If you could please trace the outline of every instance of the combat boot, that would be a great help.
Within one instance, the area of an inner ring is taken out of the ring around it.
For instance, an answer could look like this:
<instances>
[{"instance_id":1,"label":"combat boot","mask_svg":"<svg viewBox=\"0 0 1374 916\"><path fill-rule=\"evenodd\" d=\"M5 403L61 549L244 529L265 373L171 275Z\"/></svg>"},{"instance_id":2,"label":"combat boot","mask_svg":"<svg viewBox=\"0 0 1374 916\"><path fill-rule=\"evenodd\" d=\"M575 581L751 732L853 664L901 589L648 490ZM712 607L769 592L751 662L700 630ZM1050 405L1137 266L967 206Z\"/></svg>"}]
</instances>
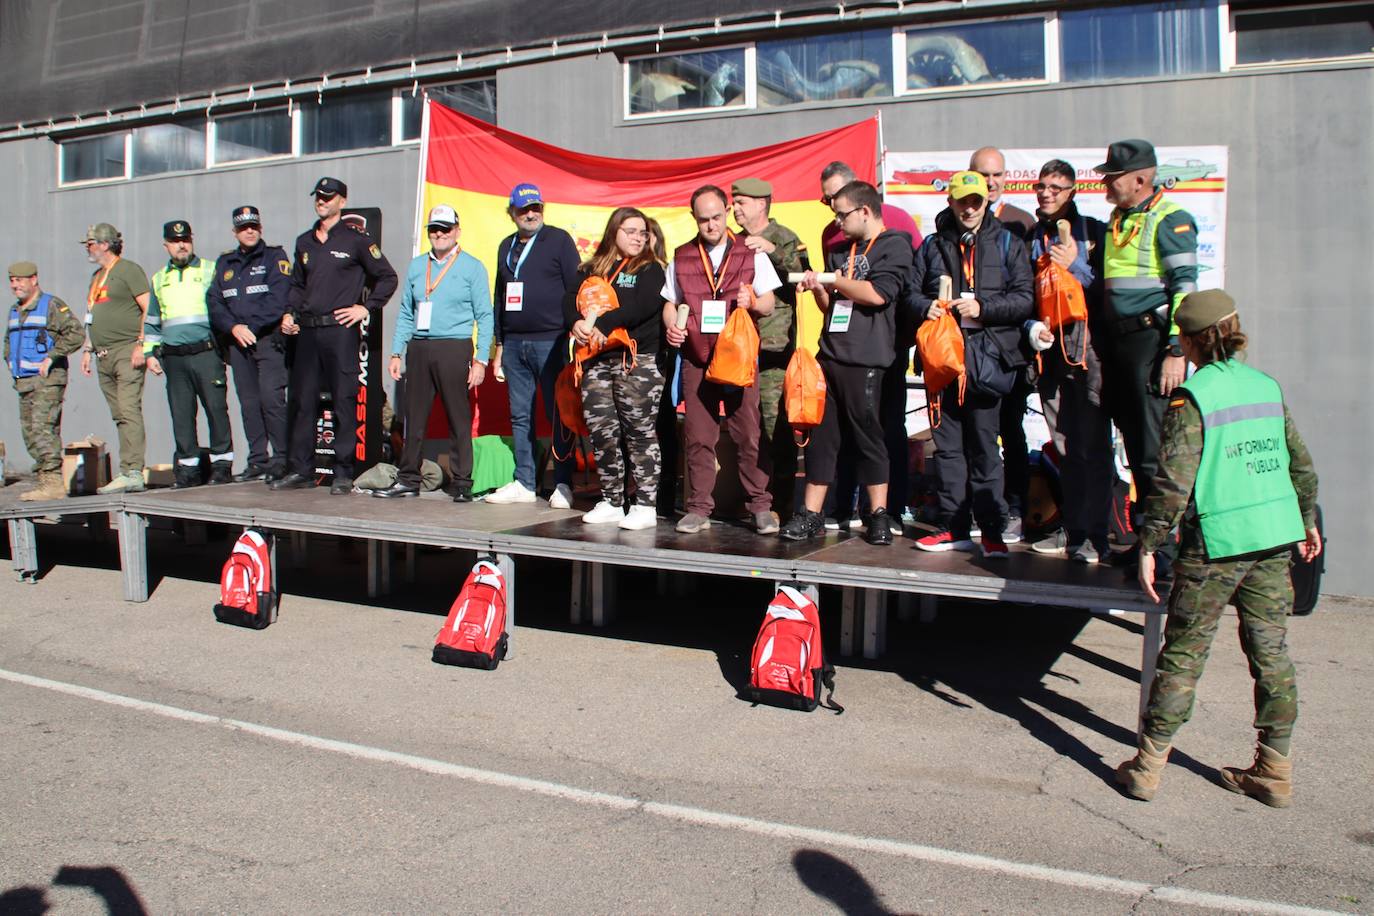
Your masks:
<instances>
[{"instance_id":1,"label":"combat boot","mask_svg":"<svg viewBox=\"0 0 1374 916\"><path fill-rule=\"evenodd\" d=\"M1141 735L1137 755L1129 761L1124 762L1117 767L1115 777L1118 784L1122 786L1126 794L1139 800L1151 801L1156 792L1171 748L1169 744L1158 745L1147 736Z\"/></svg>"},{"instance_id":2,"label":"combat boot","mask_svg":"<svg viewBox=\"0 0 1374 916\"><path fill-rule=\"evenodd\" d=\"M1249 795L1267 806L1279 808L1290 806L1292 798L1292 770L1291 755L1285 756L1265 744L1259 743L1253 764L1247 769L1225 767L1219 773L1223 786L1233 792Z\"/></svg>"},{"instance_id":3,"label":"combat boot","mask_svg":"<svg viewBox=\"0 0 1374 916\"><path fill-rule=\"evenodd\" d=\"M62 499L66 497L66 491L60 472L39 472L37 486L18 497L22 501L33 501Z\"/></svg>"}]
</instances>

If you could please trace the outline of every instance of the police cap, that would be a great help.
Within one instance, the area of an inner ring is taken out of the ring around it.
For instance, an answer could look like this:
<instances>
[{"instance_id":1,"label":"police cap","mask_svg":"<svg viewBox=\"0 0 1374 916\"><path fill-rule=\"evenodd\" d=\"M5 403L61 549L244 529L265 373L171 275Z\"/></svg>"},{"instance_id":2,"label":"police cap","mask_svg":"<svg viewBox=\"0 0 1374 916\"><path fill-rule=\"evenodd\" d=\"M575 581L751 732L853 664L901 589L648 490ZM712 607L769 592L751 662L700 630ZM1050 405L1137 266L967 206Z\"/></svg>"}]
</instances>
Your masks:
<instances>
[{"instance_id":1,"label":"police cap","mask_svg":"<svg viewBox=\"0 0 1374 916\"><path fill-rule=\"evenodd\" d=\"M1157 161L1155 149L1149 141L1141 139L1128 139L1111 143L1108 148L1106 162L1095 167L1094 171L1106 175L1118 174L1156 167Z\"/></svg>"},{"instance_id":2,"label":"police cap","mask_svg":"<svg viewBox=\"0 0 1374 916\"><path fill-rule=\"evenodd\" d=\"M261 226L260 211L256 206L244 205L234 209L232 213L232 224L235 231L248 226Z\"/></svg>"},{"instance_id":3,"label":"police cap","mask_svg":"<svg viewBox=\"0 0 1374 916\"><path fill-rule=\"evenodd\" d=\"M189 222L182 220L173 220L164 224L163 231L163 237L165 241L185 241L192 239L192 230Z\"/></svg>"},{"instance_id":4,"label":"police cap","mask_svg":"<svg viewBox=\"0 0 1374 916\"><path fill-rule=\"evenodd\" d=\"M348 189L346 184L338 179L331 177L321 177L308 196L322 196L331 197L336 196L348 197Z\"/></svg>"}]
</instances>

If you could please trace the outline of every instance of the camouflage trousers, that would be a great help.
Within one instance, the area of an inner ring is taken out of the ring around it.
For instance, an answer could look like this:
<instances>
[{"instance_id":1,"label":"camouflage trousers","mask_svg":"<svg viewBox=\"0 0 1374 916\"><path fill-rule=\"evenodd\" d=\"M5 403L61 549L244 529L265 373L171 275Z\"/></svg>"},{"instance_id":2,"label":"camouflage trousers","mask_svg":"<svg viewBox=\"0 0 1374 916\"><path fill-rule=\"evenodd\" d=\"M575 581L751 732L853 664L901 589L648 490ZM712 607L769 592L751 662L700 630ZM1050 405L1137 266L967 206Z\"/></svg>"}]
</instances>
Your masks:
<instances>
[{"instance_id":1,"label":"camouflage trousers","mask_svg":"<svg viewBox=\"0 0 1374 916\"><path fill-rule=\"evenodd\" d=\"M664 379L652 355L641 354L634 369L623 363L621 352L613 352L586 365L581 384L584 418L587 424L589 441L594 451L603 499L616 506L624 506L626 493L626 458L635 487L634 503L654 507L659 484L661 457L656 425Z\"/></svg>"},{"instance_id":2,"label":"camouflage trousers","mask_svg":"<svg viewBox=\"0 0 1374 916\"><path fill-rule=\"evenodd\" d=\"M791 354L762 351L760 355L760 370L759 377L761 428L760 453L771 458L771 472L769 485L773 510L785 519L790 517L794 499L798 452L792 430L787 418L784 385L787 359Z\"/></svg>"},{"instance_id":3,"label":"camouflage trousers","mask_svg":"<svg viewBox=\"0 0 1374 916\"><path fill-rule=\"evenodd\" d=\"M1175 582L1170 596L1164 646L1160 653L1144 721L1144 733L1158 743L1168 743L1193 712L1196 690L1225 606L1233 600L1238 613L1240 642L1254 679L1255 725L1261 741L1285 754L1297 715L1296 673L1286 647L1287 618L1293 603L1289 552L1262 559L1202 563L1181 558L1174 566Z\"/></svg>"},{"instance_id":4,"label":"camouflage trousers","mask_svg":"<svg viewBox=\"0 0 1374 916\"><path fill-rule=\"evenodd\" d=\"M66 374L65 370L53 370L47 379L36 377L15 380L15 386L18 392L20 424L27 451L33 460L33 469L35 473L60 471L62 454L61 423Z\"/></svg>"}]
</instances>

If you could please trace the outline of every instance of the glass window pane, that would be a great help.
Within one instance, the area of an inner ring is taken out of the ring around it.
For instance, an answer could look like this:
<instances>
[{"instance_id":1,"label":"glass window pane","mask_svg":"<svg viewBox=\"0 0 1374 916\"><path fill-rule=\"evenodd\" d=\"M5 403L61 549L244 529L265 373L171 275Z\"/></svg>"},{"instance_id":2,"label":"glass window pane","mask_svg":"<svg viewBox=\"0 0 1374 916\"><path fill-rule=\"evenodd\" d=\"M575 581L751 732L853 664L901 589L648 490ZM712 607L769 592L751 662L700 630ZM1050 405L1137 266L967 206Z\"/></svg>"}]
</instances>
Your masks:
<instances>
[{"instance_id":1,"label":"glass window pane","mask_svg":"<svg viewBox=\"0 0 1374 916\"><path fill-rule=\"evenodd\" d=\"M1028 19L909 29L906 34L907 89L917 89L1022 80L1045 79L1044 19Z\"/></svg>"},{"instance_id":2,"label":"glass window pane","mask_svg":"<svg viewBox=\"0 0 1374 916\"><path fill-rule=\"evenodd\" d=\"M1276 61L1339 57L1368 54L1374 49L1374 4L1356 4L1345 6L1295 10L1277 10L1235 14L1236 64L1264 63Z\"/></svg>"},{"instance_id":3,"label":"glass window pane","mask_svg":"<svg viewBox=\"0 0 1374 916\"><path fill-rule=\"evenodd\" d=\"M489 123L496 124L496 79L485 79L452 84L423 87L422 91L412 96L409 89L402 90L402 140L414 140L420 138L423 94L427 91L437 102Z\"/></svg>"},{"instance_id":4,"label":"glass window pane","mask_svg":"<svg viewBox=\"0 0 1374 916\"><path fill-rule=\"evenodd\" d=\"M757 46L758 106L764 107L825 100L892 96L892 33L883 29L844 34L811 36L788 40L759 42Z\"/></svg>"},{"instance_id":5,"label":"glass window pane","mask_svg":"<svg viewBox=\"0 0 1374 916\"><path fill-rule=\"evenodd\" d=\"M138 128L133 131L133 154L132 173L134 177L173 171L203 169L206 163L205 121L197 121L184 124L161 124Z\"/></svg>"},{"instance_id":6,"label":"glass window pane","mask_svg":"<svg viewBox=\"0 0 1374 916\"><path fill-rule=\"evenodd\" d=\"M1085 81L1148 76L1172 75L1218 71L1220 64L1217 0L1186 0L1178 2L1060 12L1061 74L1064 81Z\"/></svg>"},{"instance_id":7,"label":"glass window pane","mask_svg":"<svg viewBox=\"0 0 1374 916\"><path fill-rule=\"evenodd\" d=\"M111 178L123 178L125 174L125 133L118 133L61 142L62 182L73 182Z\"/></svg>"},{"instance_id":8,"label":"glass window pane","mask_svg":"<svg viewBox=\"0 0 1374 916\"><path fill-rule=\"evenodd\" d=\"M244 115L216 119L215 162L220 163L235 162L291 153L291 117L285 108Z\"/></svg>"},{"instance_id":9,"label":"glass window pane","mask_svg":"<svg viewBox=\"0 0 1374 916\"><path fill-rule=\"evenodd\" d=\"M302 123L302 150L304 154L386 146L391 144L391 92L381 92L351 96L325 97L321 104L305 103L301 105Z\"/></svg>"},{"instance_id":10,"label":"glass window pane","mask_svg":"<svg viewBox=\"0 0 1374 916\"><path fill-rule=\"evenodd\" d=\"M629 61L630 114L637 114L723 107L739 107L745 105L744 48L734 48L695 53L671 55Z\"/></svg>"}]
</instances>

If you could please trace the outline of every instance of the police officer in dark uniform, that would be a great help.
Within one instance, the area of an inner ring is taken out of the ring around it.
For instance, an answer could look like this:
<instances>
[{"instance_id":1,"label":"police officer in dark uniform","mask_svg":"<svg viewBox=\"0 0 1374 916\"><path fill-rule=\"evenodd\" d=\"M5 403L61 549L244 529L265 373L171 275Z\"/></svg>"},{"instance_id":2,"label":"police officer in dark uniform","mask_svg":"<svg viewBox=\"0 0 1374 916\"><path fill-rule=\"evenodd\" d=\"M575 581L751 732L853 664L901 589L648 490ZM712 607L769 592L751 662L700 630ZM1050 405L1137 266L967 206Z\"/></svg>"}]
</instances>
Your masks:
<instances>
[{"instance_id":1,"label":"police officer in dark uniform","mask_svg":"<svg viewBox=\"0 0 1374 916\"><path fill-rule=\"evenodd\" d=\"M232 479L239 482L266 478L269 483L286 474L287 434L286 393L287 389L286 340L280 329L288 304L291 264L284 249L263 242L260 211L247 204L232 211L232 227L238 246L218 256L207 297L214 332L229 340L228 353L249 450L247 467Z\"/></svg>"},{"instance_id":2,"label":"police officer in dark uniform","mask_svg":"<svg viewBox=\"0 0 1374 916\"><path fill-rule=\"evenodd\" d=\"M398 276L377 245L363 232L340 221L347 198L347 186L334 177L320 178L312 192L319 220L296 240L288 311L282 319L282 332L299 337L290 374L288 473L270 485L274 489L314 487L313 466L318 395L322 384L331 390L335 428L335 463L331 494L346 494L352 489L359 360L360 324L371 311L380 311L398 287ZM363 303L364 288L372 290Z\"/></svg>"}]
</instances>

